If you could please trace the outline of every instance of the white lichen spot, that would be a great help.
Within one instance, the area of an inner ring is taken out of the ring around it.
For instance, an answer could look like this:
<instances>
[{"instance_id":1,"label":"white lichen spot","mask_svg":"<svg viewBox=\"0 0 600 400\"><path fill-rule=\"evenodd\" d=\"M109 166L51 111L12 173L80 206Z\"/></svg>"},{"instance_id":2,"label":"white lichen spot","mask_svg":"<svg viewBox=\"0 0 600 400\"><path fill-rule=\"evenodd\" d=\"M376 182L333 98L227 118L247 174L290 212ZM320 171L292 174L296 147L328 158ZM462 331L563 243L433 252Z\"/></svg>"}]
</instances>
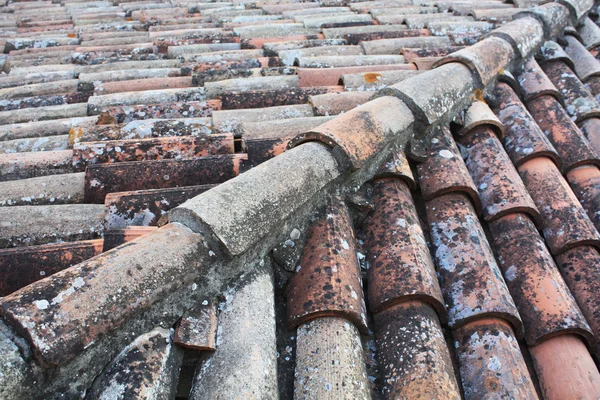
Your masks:
<instances>
[{"instance_id":1,"label":"white lichen spot","mask_svg":"<svg viewBox=\"0 0 600 400\"><path fill-rule=\"evenodd\" d=\"M34 301L34 303L39 310L44 310L48 308L50 304L47 300L43 299L45 300L40 300Z\"/></svg>"},{"instance_id":2,"label":"white lichen spot","mask_svg":"<svg viewBox=\"0 0 600 400\"><path fill-rule=\"evenodd\" d=\"M442 158L450 159L454 158L454 155L448 150L445 149L438 152L439 156L444 157Z\"/></svg>"}]
</instances>

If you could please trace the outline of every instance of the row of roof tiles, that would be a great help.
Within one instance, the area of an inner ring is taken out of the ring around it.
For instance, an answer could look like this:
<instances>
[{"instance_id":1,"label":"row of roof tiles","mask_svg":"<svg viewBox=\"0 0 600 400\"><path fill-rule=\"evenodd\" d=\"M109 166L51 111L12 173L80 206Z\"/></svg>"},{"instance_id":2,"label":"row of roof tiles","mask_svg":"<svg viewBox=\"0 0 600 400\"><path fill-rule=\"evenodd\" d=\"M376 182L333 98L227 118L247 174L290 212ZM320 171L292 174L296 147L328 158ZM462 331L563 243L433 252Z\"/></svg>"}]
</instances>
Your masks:
<instances>
[{"instance_id":1,"label":"row of roof tiles","mask_svg":"<svg viewBox=\"0 0 600 400\"><path fill-rule=\"evenodd\" d=\"M598 391L598 373L579 336L594 346L591 331L598 333L595 259L597 242L595 197L597 112L596 61L599 28L587 17L582 27L566 36L565 52L552 41L542 46L542 69L531 59L516 80L502 70L512 58L530 54L528 43L565 24L568 16L558 5L535 10L519 23L520 30L499 28L472 49L450 46L475 44L477 38L521 11L499 2L438 4L430 8L395 2L367 2L340 9L309 3L266 5L260 10L228 4L172 5L141 5L126 3L90 14L73 3L32 21L26 6L14 2L8 26L5 49L12 50L5 63L3 116L5 138L19 137L5 151L46 150L45 144L26 139L42 130L56 151L5 155L3 173L9 194L4 205L105 202L105 206L78 205L70 211L53 205L8 207L6 220L18 221L5 242L9 246L96 237L100 233L104 208L104 240L21 247L30 251L4 250L4 263L11 271L17 258L31 267L29 277L18 273L6 283L4 294L157 228L130 225L164 225L167 210L219 183L292 147L314 139L342 150L333 153L340 164L357 170L382 149L389 133L409 129L413 121L435 121L453 105L415 97L421 81L439 79L442 100L472 92L470 72L454 63L385 91L413 104L385 96L332 121L321 120L367 102L375 90L390 86L430 68L457 61L470 67L481 84L491 82L499 72L506 76L490 99L498 118L482 103L476 101L464 118L456 143L446 128L429 137L420 157L417 140L411 143L411 156L420 158L417 173L429 223L422 225L413 203L415 181L402 152L386 164L373 184L374 213L365 221L369 308L375 320L372 326L363 296L353 225L341 199L332 198L325 219L311 228L300 267L290 282L287 314L290 328L298 328L296 347L296 398L370 397L360 337L374 327L384 397L474 397L500 391L522 397L536 397L533 377L538 376L545 398L568 398L576 391L589 396ZM35 355L44 365L63 364L138 311L134 308L85 310L76 316L62 300L97 279L117 288L130 281L132 271L109 283L101 257L124 256L120 249L38 282L53 303L16 293L2 300L3 315L14 325L38 316L50 306L58 306L82 326L68 332L49 315L43 331L32 333L28 321L18 330L32 341ZM116 358L90 389L90 398L114 394L112 387L124 370L147 369L155 381L132 374L123 380L134 384L120 393L143 397L144 384L157 393L174 393L172 372L182 364L177 345L213 350L216 325L214 310L191 309L180 322L174 336L158 329L138 338ZM217 384L218 366L199 367L191 397L210 397L237 388L248 394L249 379ZM202 262L213 250L200 257L182 242L177 259L168 262L174 273L151 283L143 280L142 309L155 302L171 276L191 276L178 261L191 251ZM200 240L175 223L133 244L132 258L149 245ZM231 369L231 350L248 335L232 330L214 358L215 365ZM245 293L265 305L253 317L270 328L269 290L251 283ZM233 254L243 253L246 235L237 230L217 234ZM74 213L98 221L79 237L76 222L56 231L57 222ZM524 335L536 368L528 371L517 340ZM67 40L43 37L42 31L71 32L74 25L78 32ZM437 282L425 235L431 234L441 287ZM85 321L104 319L112 312L111 323L89 330ZM21 195L41 184L53 186L41 196ZM585 2L569 2L571 16L581 17ZM446 346L441 325L451 327L455 346ZM567 372L560 377L550 354L558 354ZM171 219L195 226L186 214L174 212ZM499 268L484 231L488 223ZM220 310L221 329L227 328L227 310ZM242 137L248 155L235 155ZM277 106L240 112L217 110ZM148 350L142 363L136 353L142 347ZM33 106L40 122L29 122ZM75 23L53 24L66 16ZM221 190L236 195L235 184ZM563 274L562 279L548 250L553 254ZM474 22L453 12L489 22ZM140 295L134 287L127 291L134 298ZM533 223L542 229L547 248ZM233 325L251 320L238 316ZM518 263L532 268L510 269ZM166 138L126 140L151 136ZM262 342L253 348L269 349Z\"/></svg>"}]
</instances>

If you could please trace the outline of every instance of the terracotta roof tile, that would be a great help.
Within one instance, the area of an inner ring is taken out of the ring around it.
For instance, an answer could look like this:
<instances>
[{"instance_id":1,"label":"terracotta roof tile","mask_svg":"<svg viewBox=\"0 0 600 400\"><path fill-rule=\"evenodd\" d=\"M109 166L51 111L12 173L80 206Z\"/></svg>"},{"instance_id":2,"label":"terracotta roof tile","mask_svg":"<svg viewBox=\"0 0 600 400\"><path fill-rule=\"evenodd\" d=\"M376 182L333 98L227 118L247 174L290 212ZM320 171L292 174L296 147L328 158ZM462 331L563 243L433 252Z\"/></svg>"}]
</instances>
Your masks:
<instances>
[{"instance_id":1,"label":"terracotta roof tile","mask_svg":"<svg viewBox=\"0 0 600 400\"><path fill-rule=\"evenodd\" d=\"M374 177L375 179L388 178L399 178L413 191L416 187L416 182L409 162L403 150L395 149L392 152L386 161L381 164Z\"/></svg>"},{"instance_id":2,"label":"terracotta roof tile","mask_svg":"<svg viewBox=\"0 0 600 400\"><path fill-rule=\"evenodd\" d=\"M343 318L328 316L324 316L304 322L298 329L297 334L296 367L294 387L294 397L299 398L314 398L332 400L341 398L364 399L370 398L368 380L364 362L363 350L360 339L360 333L354 325Z\"/></svg>"},{"instance_id":3,"label":"terracotta roof tile","mask_svg":"<svg viewBox=\"0 0 600 400\"><path fill-rule=\"evenodd\" d=\"M527 102L527 106L540 129L541 129L552 143L557 152L560 157L563 171L568 171L578 166L591 164L600 165L600 159L588 141L583 134L571 119L568 114L559 102L552 96L543 95Z\"/></svg>"},{"instance_id":4,"label":"terracotta roof tile","mask_svg":"<svg viewBox=\"0 0 600 400\"><path fill-rule=\"evenodd\" d=\"M589 217L595 225L597 230L600 230L600 216L597 212L600 208L600 171L596 165L585 165L569 171L566 175L566 178L571 188L586 211Z\"/></svg>"},{"instance_id":5,"label":"terracotta roof tile","mask_svg":"<svg viewBox=\"0 0 600 400\"><path fill-rule=\"evenodd\" d=\"M576 397L584 398L588 397L592 398L600 395L600 375L598 370L581 339L573 335L563 335L545 341L538 345L530 348L531 353L544 397L549 400Z\"/></svg>"},{"instance_id":6,"label":"terracotta roof tile","mask_svg":"<svg viewBox=\"0 0 600 400\"><path fill-rule=\"evenodd\" d=\"M427 302L435 309L442 320L446 320L446 311L432 261L407 184L402 179L394 178L375 180L373 198L375 211L364 223L366 224L365 245L369 265L368 278L369 305L372 312L378 312L398 303L417 299Z\"/></svg>"},{"instance_id":7,"label":"terracotta roof tile","mask_svg":"<svg viewBox=\"0 0 600 400\"><path fill-rule=\"evenodd\" d=\"M490 129L495 132L500 139L504 139L504 127L497 117L484 101L474 101L469 107L465 113L463 127L456 133L460 136L466 135L473 129L479 126L485 125Z\"/></svg>"},{"instance_id":8,"label":"terracotta roof tile","mask_svg":"<svg viewBox=\"0 0 600 400\"><path fill-rule=\"evenodd\" d=\"M105 198L105 229L108 230L123 228L130 226L155 226L168 210L177 206L189 199L215 186L213 185L197 185L172 188L137 190L139 191L109 193Z\"/></svg>"},{"instance_id":9,"label":"terracotta roof tile","mask_svg":"<svg viewBox=\"0 0 600 400\"><path fill-rule=\"evenodd\" d=\"M129 226L123 228L108 230L106 228L104 232L103 253L114 248L138 238L154 232L158 228L154 226Z\"/></svg>"},{"instance_id":10,"label":"terracotta roof tile","mask_svg":"<svg viewBox=\"0 0 600 400\"><path fill-rule=\"evenodd\" d=\"M414 120L408 107L399 99L389 96L384 96L356 108L346 113L334 120L328 122L308 132L298 135L290 142L290 146L297 146L308 141L319 141L330 147L334 148L341 165L346 168L357 169L364 165L368 159L383 148L387 143L391 142L394 133L402 131L412 124ZM370 133L366 136L364 132ZM404 118L399 118L400 114Z\"/></svg>"},{"instance_id":11,"label":"terracotta roof tile","mask_svg":"<svg viewBox=\"0 0 600 400\"><path fill-rule=\"evenodd\" d=\"M465 147L465 162L480 196L483 208L483 215L486 221L492 221L504 215L519 212L528 213L534 220L539 221L539 212L524 185L517 171L511 162L501 143L489 125L483 125L472 130L458 141Z\"/></svg>"},{"instance_id":12,"label":"terracotta roof tile","mask_svg":"<svg viewBox=\"0 0 600 400\"><path fill-rule=\"evenodd\" d=\"M567 250L576 246L587 245L600 246L600 236L571 189L551 160L545 157L538 157L526 162L517 168L541 215L543 234L552 253L558 255Z\"/></svg>"},{"instance_id":13,"label":"terracotta roof tile","mask_svg":"<svg viewBox=\"0 0 600 400\"><path fill-rule=\"evenodd\" d=\"M170 397L175 395L176 389L177 377L183 358L183 351L173 344L171 334L167 329L158 328L138 337L119 354L107 367L103 374L98 377L89 391L88 396L101 398L105 396L115 396L115 386L119 388L118 395L122 398L128 397L132 398L140 396L149 399L158 399L164 396ZM139 370L143 369L143 373Z\"/></svg>"},{"instance_id":14,"label":"terracotta roof tile","mask_svg":"<svg viewBox=\"0 0 600 400\"><path fill-rule=\"evenodd\" d=\"M468 198L462 193L442 195L426 203L430 232L435 253L435 257L442 289L449 313L449 326L455 329L471 321L484 317L498 317L509 321L517 331L517 336L522 337L522 325L520 317L507 288L481 225Z\"/></svg>"},{"instance_id":15,"label":"terracotta roof tile","mask_svg":"<svg viewBox=\"0 0 600 400\"><path fill-rule=\"evenodd\" d=\"M196 254L200 256L198 262L203 257L198 248L200 237L181 225L171 223L154 234L138 240L125 251L113 251L93 258L72 268L62 271L3 298L0 302L0 312L4 318L11 320L22 334L30 339L36 357L45 366L61 364L76 356L101 335L117 327L131 315L150 305L165 294L165 285L183 285L181 281L171 282L171 274L188 273L180 260L187 255ZM175 259L172 254L166 255L157 249L166 242L172 247L177 247L182 250ZM112 296L121 298L122 302L116 303ZM85 304L86 308L79 308L75 304ZM187 265L194 269L197 262ZM99 287L95 282L103 282ZM141 268L132 268L135 264ZM123 285L128 281L132 285Z\"/></svg>"},{"instance_id":16,"label":"terracotta roof tile","mask_svg":"<svg viewBox=\"0 0 600 400\"><path fill-rule=\"evenodd\" d=\"M600 271L598 261L600 261L600 255L594 247L588 246L581 246L568 250L555 258L563 277L581 309L593 331L595 336L593 346L593 351L597 357L600 352L600 343L598 339L600 330L600 297L595 289L596 283L600 275Z\"/></svg>"},{"instance_id":17,"label":"terracotta roof tile","mask_svg":"<svg viewBox=\"0 0 600 400\"><path fill-rule=\"evenodd\" d=\"M374 318L378 349L377 357L382 373L383 384L381 391L385 398L430 398L461 399L460 392L454 373L448 349L441 326L436 313L429 304L416 300L412 300L395 305L375 314Z\"/></svg>"},{"instance_id":18,"label":"terracotta roof tile","mask_svg":"<svg viewBox=\"0 0 600 400\"><path fill-rule=\"evenodd\" d=\"M84 261L101 253L103 242L102 238L94 240L50 244L12 249L0 249L0 269L4 278L0 285L0 296L5 296L38 280Z\"/></svg>"},{"instance_id":19,"label":"terracotta roof tile","mask_svg":"<svg viewBox=\"0 0 600 400\"><path fill-rule=\"evenodd\" d=\"M17 276L0 301L0 399L99 396L124 391L138 397L217 398L290 398L493 397L537 398L553 396L568 385L548 376L549 354L576 350L578 362L561 361L569 378L584 369L591 380L572 390L595 391L599 379L580 338L589 339L596 357L600 324L597 290L598 268L595 187L600 118L595 117L600 78L595 75L600 39L596 9L590 0L565 0L561 3L448 0L429 4L408 0L382 0L354 3L326 0L315 3L244 4L237 2L198 3L191 0L122 2L65 0L60 5L48 1L5 3L0 12L0 177L0 242L19 248L0 250L0 263ZM203 302L210 309L205 337L189 323L198 319ZM333 278L305 261L326 254ZM549 249L532 222L538 214ZM342 256L351 261L350 270L335 260ZM549 78L533 57L547 70L560 65ZM422 190L417 191L413 171L418 171ZM334 201L339 212L323 210ZM173 326L181 344L171 340ZM499 266L487 241L495 246ZM495 106L496 118L483 101Z\"/></svg>"},{"instance_id":20,"label":"terracotta roof tile","mask_svg":"<svg viewBox=\"0 0 600 400\"><path fill-rule=\"evenodd\" d=\"M556 151L548 139L544 134L531 115L510 86L505 83L498 83L495 88L495 93L498 103L494 105L494 110L505 127L505 131L504 146L513 163L518 167L529 160L542 156L550 158L558 165L560 165L560 160Z\"/></svg>"},{"instance_id":21,"label":"terracotta roof tile","mask_svg":"<svg viewBox=\"0 0 600 400\"><path fill-rule=\"evenodd\" d=\"M591 332L585 319L563 280L550 254L532 221L524 214L514 213L489 223L493 244L508 287L523 319L525 327L525 337L528 344L534 345L551 336L568 333L576 333L582 335L586 340L591 340Z\"/></svg>"},{"instance_id":22,"label":"terracotta roof tile","mask_svg":"<svg viewBox=\"0 0 600 400\"><path fill-rule=\"evenodd\" d=\"M588 140L591 146L594 150L596 154L600 154L600 136L596 134L600 129L600 118L590 118L579 124L580 129L584 135Z\"/></svg>"},{"instance_id":23,"label":"terracotta roof tile","mask_svg":"<svg viewBox=\"0 0 600 400\"><path fill-rule=\"evenodd\" d=\"M523 96L525 103L529 104L530 101L538 97L547 95L556 97L557 100L562 101L560 94L556 88L545 74L534 58L533 58L525 62L522 69L517 77L519 82L521 95Z\"/></svg>"},{"instance_id":24,"label":"terracotta roof tile","mask_svg":"<svg viewBox=\"0 0 600 400\"><path fill-rule=\"evenodd\" d=\"M575 122L579 124L586 119L600 117L600 106L595 100L591 93L585 88L583 84L565 62L559 60L542 64L542 68L552 82L559 90L565 102L566 110Z\"/></svg>"},{"instance_id":25,"label":"terracotta roof tile","mask_svg":"<svg viewBox=\"0 0 600 400\"><path fill-rule=\"evenodd\" d=\"M239 175L241 162L247 159L246 155L238 155L227 155L209 156L186 160L173 159L124 162L88 165L86 169L85 201L93 203L103 203L107 193L147 189L155 189L202 184L217 184Z\"/></svg>"},{"instance_id":26,"label":"terracotta roof tile","mask_svg":"<svg viewBox=\"0 0 600 400\"><path fill-rule=\"evenodd\" d=\"M425 200L432 200L436 197L446 193L459 192L463 193L469 196L477 212L480 213L482 208L481 201L476 187L463 160L460 152L447 128L443 128L431 137L430 141L429 152L427 160L417 166L417 172L422 193Z\"/></svg>"},{"instance_id":27,"label":"terracotta roof tile","mask_svg":"<svg viewBox=\"0 0 600 400\"><path fill-rule=\"evenodd\" d=\"M325 86L338 85L343 74L359 73L364 72L376 72L396 70L416 70L415 66L411 64L395 64L393 65L359 66L355 66L332 68L298 68L297 72L300 79L300 87L306 87Z\"/></svg>"},{"instance_id":28,"label":"terracotta roof tile","mask_svg":"<svg viewBox=\"0 0 600 400\"><path fill-rule=\"evenodd\" d=\"M204 301L185 313L177 324L174 334L173 341L177 344L198 350L216 350L216 337L218 325L217 318L218 312L216 304L205 300Z\"/></svg>"},{"instance_id":29,"label":"terracotta roof tile","mask_svg":"<svg viewBox=\"0 0 600 400\"><path fill-rule=\"evenodd\" d=\"M339 200L333 199L327 209L325 218L315 222L307 236L307 240L302 258L290 283L288 291L288 325L292 328L318 317L336 316L347 319L363 332L368 331L366 311L361 285L360 270L356 256L355 239L351 221L345 205Z\"/></svg>"},{"instance_id":30,"label":"terracotta roof tile","mask_svg":"<svg viewBox=\"0 0 600 400\"><path fill-rule=\"evenodd\" d=\"M74 166L83 169L86 165L107 163L152 160L177 159L177 160L233 153L234 146L232 134L211 136L195 137L175 137L153 138L133 140L129 139L123 140L78 143L74 146L73 157Z\"/></svg>"},{"instance_id":31,"label":"terracotta roof tile","mask_svg":"<svg viewBox=\"0 0 600 400\"><path fill-rule=\"evenodd\" d=\"M534 399L538 398L518 343L512 328L505 320L496 318L489 318L475 321L457 329L453 334L455 341L455 348L459 360L462 383L466 399L475 399L487 396L510 397L525 399Z\"/></svg>"}]
</instances>

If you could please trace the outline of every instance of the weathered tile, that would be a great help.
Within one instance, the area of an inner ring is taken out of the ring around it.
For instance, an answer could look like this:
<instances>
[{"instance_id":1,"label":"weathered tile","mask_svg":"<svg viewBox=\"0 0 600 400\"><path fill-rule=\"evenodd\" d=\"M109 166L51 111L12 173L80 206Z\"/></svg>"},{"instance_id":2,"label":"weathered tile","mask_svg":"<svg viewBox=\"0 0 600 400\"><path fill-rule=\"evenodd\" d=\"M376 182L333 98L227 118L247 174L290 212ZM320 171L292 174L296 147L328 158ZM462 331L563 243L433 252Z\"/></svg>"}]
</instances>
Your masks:
<instances>
[{"instance_id":1,"label":"weathered tile","mask_svg":"<svg viewBox=\"0 0 600 400\"><path fill-rule=\"evenodd\" d=\"M552 253L558 255L567 250L576 246L587 245L600 246L600 235L585 212L574 193L551 160L545 157L538 157L526 162L517 168L541 215L541 223L544 236Z\"/></svg>"},{"instance_id":2,"label":"weathered tile","mask_svg":"<svg viewBox=\"0 0 600 400\"><path fill-rule=\"evenodd\" d=\"M338 158L341 166L355 170L363 166L367 161L393 140L408 140L408 132L414 122L414 118L408 107L399 99L389 96L384 96L356 108L307 132L298 135L292 139L289 146L294 147L309 141L318 141L333 149L333 154Z\"/></svg>"},{"instance_id":3,"label":"weathered tile","mask_svg":"<svg viewBox=\"0 0 600 400\"><path fill-rule=\"evenodd\" d=\"M440 323L435 311L426 302L414 300L395 305L374 315L375 327L375 332L377 340L377 357L382 373L383 384L381 390L384 398L388 399L403 398L430 398L461 399L460 390L455 377L449 352Z\"/></svg>"},{"instance_id":4,"label":"weathered tile","mask_svg":"<svg viewBox=\"0 0 600 400\"><path fill-rule=\"evenodd\" d=\"M531 220L525 214L515 213L501 218L489 224L494 248L507 285L518 308L525 327L525 337L529 345L535 345L552 336L567 333L577 333L590 342L592 338L591 331L575 300L561 277L557 267L543 240Z\"/></svg>"},{"instance_id":5,"label":"weathered tile","mask_svg":"<svg viewBox=\"0 0 600 400\"><path fill-rule=\"evenodd\" d=\"M594 224L595 228L600 231L600 171L598 167L594 165L583 165L570 171L566 174L566 178L571 188L579 200L581 204Z\"/></svg>"},{"instance_id":6,"label":"weathered tile","mask_svg":"<svg viewBox=\"0 0 600 400\"><path fill-rule=\"evenodd\" d=\"M369 309L377 313L396 304L417 299L430 303L442 320L446 320L446 310L434 267L408 186L401 179L395 178L375 180L373 192L374 212L364 221L365 229L365 247L369 264L368 277Z\"/></svg>"},{"instance_id":7,"label":"weathered tile","mask_svg":"<svg viewBox=\"0 0 600 400\"><path fill-rule=\"evenodd\" d=\"M543 95L527 102L528 107L537 124L552 143L557 152L560 157L563 173L582 165L600 165L600 158L596 153L588 141L580 130L571 119L568 114L559 102L552 96Z\"/></svg>"},{"instance_id":8,"label":"weathered tile","mask_svg":"<svg viewBox=\"0 0 600 400\"><path fill-rule=\"evenodd\" d=\"M366 311L359 266L356 254L355 238L351 220L346 207L339 199L333 198L328 205L325 218L320 219L309 228L304 252L295 273L291 279L288 289L288 327L293 328L316 318L334 316L347 319L363 332L368 331Z\"/></svg>"},{"instance_id":9,"label":"weathered tile","mask_svg":"<svg viewBox=\"0 0 600 400\"><path fill-rule=\"evenodd\" d=\"M482 125L470 131L470 133L460 138L459 143L463 146L465 157L465 163L477 188L482 203L483 215L486 221L492 221L504 215L517 212L527 213L537 222L539 222L539 212L524 185L516 169L511 162L501 143L489 125Z\"/></svg>"},{"instance_id":10,"label":"weathered tile","mask_svg":"<svg viewBox=\"0 0 600 400\"><path fill-rule=\"evenodd\" d=\"M512 161L517 167L528 161L542 156L552 159L557 165L561 165L560 159L556 151L549 140L536 123L534 119L511 87L505 83L497 83L494 93L497 97L497 102L493 108L499 119L505 125L505 136L503 142L506 150Z\"/></svg>"},{"instance_id":11,"label":"weathered tile","mask_svg":"<svg viewBox=\"0 0 600 400\"><path fill-rule=\"evenodd\" d=\"M0 249L0 272L3 278L0 284L0 296L5 296L32 283L45 277L84 261L101 253L103 242L102 238L94 240L43 245L12 249Z\"/></svg>"},{"instance_id":12,"label":"weathered tile","mask_svg":"<svg viewBox=\"0 0 600 400\"><path fill-rule=\"evenodd\" d=\"M126 347L122 351L105 369L96 380L85 397L91 399L109 397L116 399L144 398L150 400L174 397L177 389L178 376L183 358L183 351L173 344L171 332L162 328L157 328L138 337Z\"/></svg>"},{"instance_id":13,"label":"weathered tile","mask_svg":"<svg viewBox=\"0 0 600 400\"><path fill-rule=\"evenodd\" d=\"M74 145L73 154L73 166L82 171L87 165L107 163L173 159L180 160L227 154L232 154L234 149L233 136L229 134L215 135L189 136L139 139L131 139L78 143Z\"/></svg>"},{"instance_id":14,"label":"weathered tile","mask_svg":"<svg viewBox=\"0 0 600 400\"><path fill-rule=\"evenodd\" d=\"M212 351L216 350L217 318L218 313L216 304L205 300L200 304L193 307L185 313L177 324L174 335L174 343L184 347L205 351Z\"/></svg>"},{"instance_id":15,"label":"weathered tile","mask_svg":"<svg viewBox=\"0 0 600 400\"><path fill-rule=\"evenodd\" d=\"M130 226L156 226L161 219L165 216L167 211L181 204L187 200L207 190L211 189L215 185L197 185L172 188L152 189L124 192L108 193L105 199L105 229L108 230L123 228Z\"/></svg>"},{"instance_id":16,"label":"weathered tile","mask_svg":"<svg viewBox=\"0 0 600 400\"><path fill-rule=\"evenodd\" d=\"M471 400L482 398L488 396L496 396L500 398L538 399L533 383L512 327L504 320L497 318L489 318L476 321L457 329L453 333L455 349L460 365L460 372L465 398Z\"/></svg>"},{"instance_id":17,"label":"weathered tile","mask_svg":"<svg viewBox=\"0 0 600 400\"><path fill-rule=\"evenodd\" d=\"M202 262L209 259L208 250L203 247L200 236L178 224L170 224L151 235L134 241L128 246L102 254L26 287L0 300L0 312L29 342L38 361L45 366L60 365L74 358L102 335L117 328L131 317L193 279L199 273Z\"/></svg>"},{"instance_id":18,"label":"weathered tile","mask_svg":"<svg viewBox=\"0 0 600 400\"><path fill-rule=\"evenodd\" d=\"M482 209L481 199L474 183L464 162L460 152L450 133L449 129L444 127L436 131L429 140L429 145L427 151L427 160L417 165L417 173L422 194L425 200L431 200L438 196L448 193L455 192L460 192L469 196L476 211L480 213Z\"/></svg>"},{"instance_id":19,"label":"weathered tile","mask_svg":"<svg viewBox=\"0 0 600 400\"><path fill-rule=\"evenodd\" d=\"M2 228L0 232L0 248L29 246L62 241L70 241L94 239L101 235L102 229L103 206L92 204L65 204L63 205L49 205L0 207L0 218Z\"/></svg>"},{"instance_id":20,"label":"weathered tile","mask_svg":"<svg viewBox=\"0 0 600 400\"><path fill-rule=\"evenodd\" d=\"M103 253L123 244L131 241L142 236L144 236L154 232L158 228L153 226L126 226L128 227L107 230L106 228L104 231Z\"/></svg>"},{"instance_id":21,"label":"weathered tile","mask_svg":"<svg viewBox=\"0 0 600 400\"><path fill-rule=\"evenodd\" d=\"M209 156L186 160L169 159L152 161L128 162L88 165L86 169L85 202L104 203L105 196L109 193L148 189L156 189L203 184L214 184L223 182L239 175L241 163L248 158L245 154L227 155Z\"/></svg>"},{"instance_id":22,"label":"weathered tile","mask_svg":"<svg viewBox=\"0 0 600 400\"><path fill-rule=\"evenodd\" d=\"M449 318L449 326L454 329L464 325L470 321L487 317L499 317L511 322L519 337L521 337L523 330L520 317L504 281L484 232L468 199L464 194L453 194L441 196L426 202L427 215L430 226L430 232L443 294L448 308Z\"/></svg>"}]
</instances>

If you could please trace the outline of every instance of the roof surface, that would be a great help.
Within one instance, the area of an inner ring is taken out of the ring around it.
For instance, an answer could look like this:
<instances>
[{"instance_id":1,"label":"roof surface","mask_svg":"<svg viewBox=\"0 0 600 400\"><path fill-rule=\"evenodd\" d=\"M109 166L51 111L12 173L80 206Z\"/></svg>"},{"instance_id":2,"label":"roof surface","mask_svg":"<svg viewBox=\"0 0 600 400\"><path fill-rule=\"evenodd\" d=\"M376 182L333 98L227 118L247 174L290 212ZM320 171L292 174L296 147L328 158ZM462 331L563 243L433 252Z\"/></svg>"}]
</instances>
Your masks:
<instances>
[{"instance_id":1,"label":"roof surface","mask_svg":"<svg viewBox=\"0 0 600 400\"><path fill-rule=\"evenodd\" d=\"M0 9L0 194L0 398L176 399L600 399L600 320L600 6L591 0L437 1L406 0L279 2L122 1L65 1L7 2Z\"/></svg>"}]
</instances>

